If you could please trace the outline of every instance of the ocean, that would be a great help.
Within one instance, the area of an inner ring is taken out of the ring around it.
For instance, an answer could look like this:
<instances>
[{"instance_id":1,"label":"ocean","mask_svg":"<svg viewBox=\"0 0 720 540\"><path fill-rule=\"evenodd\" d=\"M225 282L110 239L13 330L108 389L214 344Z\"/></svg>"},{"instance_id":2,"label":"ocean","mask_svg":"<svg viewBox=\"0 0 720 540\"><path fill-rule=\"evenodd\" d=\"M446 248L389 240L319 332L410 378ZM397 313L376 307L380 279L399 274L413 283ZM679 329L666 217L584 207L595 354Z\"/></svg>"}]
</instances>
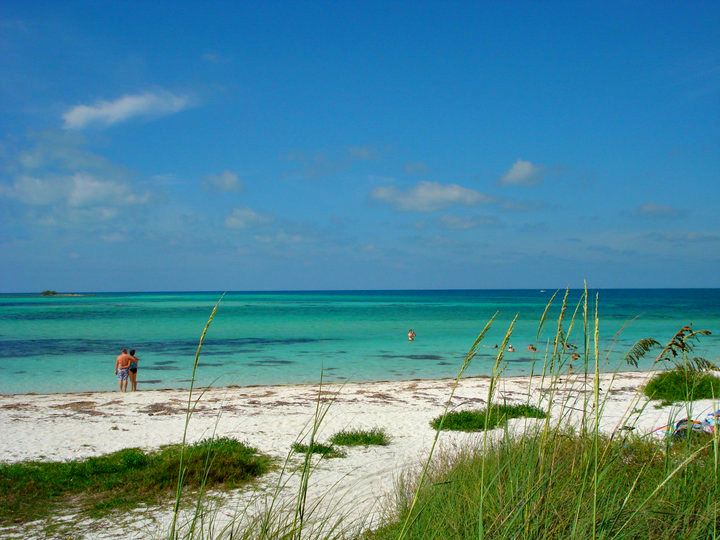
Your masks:
<instances>
[{"instance_id":1,"label":"ocean","mask_svg":"<svg viewBox=\"0 0 720 540\"><path fill-rule=\"evenodd\" d=\"M488 319L497 311L498 315L467 375L489 374L496 351L513 317L519 316L511 341L517 352L506 354L508 375L529 374L535 361L542 363L544 347L554 334L563 291L558 294L539 339L538 323L553 290L456 290L430 291L227 292L207 336L197 375L198 385L222 386L318 382L322 370L325 381L349 380L354 381L454 377L464 355ZM78 296L43 297L29 294L0 294L0 393L42 393L115 390L118 386L114 373L114 359L122 347L135 348L140 359L139 389L188 388L197 341L214 303L220 296L219 292L165 293L101 293ZM599 290L602 370L630 369L623 361L625 352L641 337L654 337L664 344L682 326L689 323L714 333L700 341L694 354L720 362L720 289L612 290ZM582 346L581 312L568 341ZM568 318L572 313L582 291L571 291ZM640 370L652 369L652 354L639 365ZM417 340L408 342L407 333L413 327ZM539 349L535 355L526 349L531 343Z\"/></svg>"}]
</instances>

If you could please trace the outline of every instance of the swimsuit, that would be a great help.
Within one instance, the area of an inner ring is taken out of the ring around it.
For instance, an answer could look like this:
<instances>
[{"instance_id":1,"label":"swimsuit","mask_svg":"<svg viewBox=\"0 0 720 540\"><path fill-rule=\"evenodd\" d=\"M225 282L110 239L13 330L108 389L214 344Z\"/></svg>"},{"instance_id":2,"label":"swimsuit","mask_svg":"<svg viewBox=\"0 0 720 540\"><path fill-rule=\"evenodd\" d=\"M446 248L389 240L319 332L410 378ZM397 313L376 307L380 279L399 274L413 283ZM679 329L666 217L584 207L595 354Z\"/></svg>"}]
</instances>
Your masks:
<instances>
[{"instance_id":1,"label":"swimsuit","mask_svg":"<svg viewBox=\"0 0 720 540\"><path fill-rule=\"evenodd\" d=\"M118 371L117 375L120 381L124 381L128 380L128 373L129 369L127 368L119 368Z\"/></svg>"},{"instance_id":2,"label":"swimsuit","mask_svg":"<svg viewBox=\"0 0 720 540\"><path fill-rule=\"evenodd\" d=\"M133 373L137 373L137 362L131 362L129 367L129 371Z\"/></svg>"}]
</instances>

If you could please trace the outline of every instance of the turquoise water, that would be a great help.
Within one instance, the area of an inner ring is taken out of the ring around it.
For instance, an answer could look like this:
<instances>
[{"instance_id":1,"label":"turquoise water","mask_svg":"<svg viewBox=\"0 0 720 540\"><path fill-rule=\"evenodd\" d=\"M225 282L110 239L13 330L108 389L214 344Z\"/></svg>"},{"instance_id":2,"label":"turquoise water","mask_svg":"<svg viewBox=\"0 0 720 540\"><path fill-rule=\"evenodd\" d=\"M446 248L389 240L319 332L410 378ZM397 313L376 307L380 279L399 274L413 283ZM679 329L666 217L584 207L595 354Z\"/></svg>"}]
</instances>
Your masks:
<instances>
[{"instance_id":1,"label":"turquoise water","mask_svg":"<svg viewBox=\"0 0 720 540\"><path fill-rule=\"evenodd\" d=\"M517 352L508 355L507 374L529 374L534 356L525 349L532 342L541 350L554 332L554 323L548 319L541 338L536 340L537 324L552 290L414 291L229 293L225 297L207 337L198 375L199 384L230 385L274 384L318 381L322 366L329 379L380 380L454 376L467 348L495 311L500 313L468 375L488 374L494 355L493 344L500 343L511 318L520 315L512 340ZM117 293L70 297L43 298L36 295L0 295L0 389L1 393L115 390L114 360L121 347L135 348L140 359L139 388L187 388L198 337L219 293L196 293ZM690 323L713 332L695 351L716 362L720 360L720 289L600 290L601 337L605 369L613 369L638 338L652 336L665 343L680 326ZM411 326L417 332L417 341L409 343L405 334ZM579 323L569 341L580 343ZM559 298L549 316L558 317ZM581 291L572 291L570 299L576 303ZM650 359L640 366L648 370Z\"/></svg>"}]
</instances>

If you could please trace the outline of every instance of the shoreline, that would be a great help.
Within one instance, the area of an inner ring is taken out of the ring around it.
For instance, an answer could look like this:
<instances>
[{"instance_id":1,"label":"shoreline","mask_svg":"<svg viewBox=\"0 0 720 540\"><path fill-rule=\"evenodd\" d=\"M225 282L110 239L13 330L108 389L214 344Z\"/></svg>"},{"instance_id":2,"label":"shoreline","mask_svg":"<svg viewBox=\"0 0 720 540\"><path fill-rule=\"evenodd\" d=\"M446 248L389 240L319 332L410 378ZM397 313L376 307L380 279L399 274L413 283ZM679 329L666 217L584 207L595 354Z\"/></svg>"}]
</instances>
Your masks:
<instances>
[{"instance_id":1,"label":"shoreline","mask_svg":"<svg viewBox=\"0 0 720 540\"><path fill-rule=\"evenodd\" d=\"M323 381L323 387L338 385L395 383L399 384L412 382L431 381L454 381L456 377L418 377L420 378L382 379L365 379L327 380ZM268 387L277 388L317 386L319 381L303 382L256 384L243 385L233 384L219 386L194 386L193 393L198 391L251 389ZM103 394L108 395L114 394L124 395L116 389L110 390L91 390L44 392L0 392L0 399L21 396L36 396L87 395ZM641 370L627 371L600 371L600 377L614 374L620 376L635 374L654 374L663 370L656 369L645 371ZM154 392L189 392L190 387L166 387L164 388L150 388L138 390L135 394ZM500 376L500 380L517 379L530 379L530 375L520 374L522 375L512 375ZM491 375L466 375L461 380L490 379ZM574 377L584 373L576 372L568 375ZM540 373L536 373L531 377L535 378L540 377ZM138 385L142 385L142 380L138 380ZM588 377L592 376L592 372L588 372ZM126 394L133 394L129 390Z\"/></svg>"}]
</instances>

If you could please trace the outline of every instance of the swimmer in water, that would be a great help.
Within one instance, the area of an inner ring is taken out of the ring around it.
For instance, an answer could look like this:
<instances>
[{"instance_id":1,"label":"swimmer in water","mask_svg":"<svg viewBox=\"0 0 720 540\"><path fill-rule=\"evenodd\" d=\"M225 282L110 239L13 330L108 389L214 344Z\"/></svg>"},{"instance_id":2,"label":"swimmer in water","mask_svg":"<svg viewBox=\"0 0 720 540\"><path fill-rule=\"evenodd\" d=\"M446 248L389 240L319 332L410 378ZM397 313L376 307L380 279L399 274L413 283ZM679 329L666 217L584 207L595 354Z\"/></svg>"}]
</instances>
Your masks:
<instances>
[{"instance_id":1,"label":"swimmer in water","mask_svg":"<svg viewBox=\"0 0 720 540\"><path fill-rule=\"evenodd\" d=\"M509 352L515 352L515 349L512 344L510 344L507 350Z\"/></svg>"},{"instance_id":2,"label":"swimmer in water","mask_svg":"<svg viewBox=\"0 0 720 540\"><path fill-rule=\"evenodd\" d=\"M530 344L529 346L528 344L527 350L531 352L537 352L537 348L534 345Z\"/></svg>"},{"instance_id":3,"label":"swimmer in water","mask_svg":"<svg viewBox=\"0 0 720 540\"><path fill-rule=\"evenodd\" d=\"M410 341L414 341L416 334L413 329L409 329L407 334L409 342Z\"/></svg>"}]
</instances>

